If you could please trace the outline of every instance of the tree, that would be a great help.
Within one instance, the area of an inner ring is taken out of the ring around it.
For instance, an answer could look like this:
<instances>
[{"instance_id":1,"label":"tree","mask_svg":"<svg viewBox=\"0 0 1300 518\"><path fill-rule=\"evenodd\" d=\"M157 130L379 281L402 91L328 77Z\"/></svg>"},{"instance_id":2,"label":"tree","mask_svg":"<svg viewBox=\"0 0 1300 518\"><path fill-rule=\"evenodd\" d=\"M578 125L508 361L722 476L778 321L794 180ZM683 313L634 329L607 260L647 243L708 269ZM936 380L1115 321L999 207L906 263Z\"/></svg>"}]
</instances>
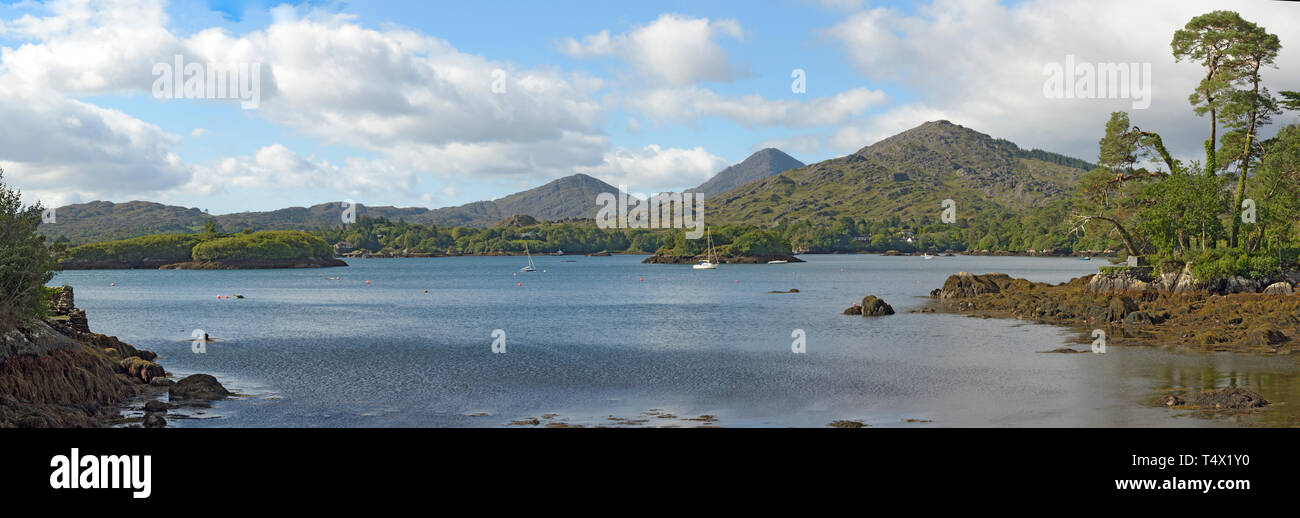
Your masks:
<instances>
[{"instance_id":1,"label":"tree","mask_svg":"<svg viewBox=\"0 0 1300 518\"><path fill-rule=\"evenodd\" d=\"M1081 177L1078 193L1080 197L1073 231L1084 231L1094 221L1108 222L1120 236L1131 255L1139 255L1140 248L1127 222L1142 206L1144 184L1167 176L1179 174L1182 170L1181 164L1171 158L1159 135L1130 125L1129 116L1124 112L1113 112L1106 126L1105 135L1099 142L1099 167ZM1167 172L1138 166L1157 156L1171 170Z\"/></svg>"},{"instance_id":2,"label":"tree","mask_svg":"<svg viewBox=\"0 0 1300 518\"><path fill-rule=\"evenodd\" d=\"M1236 12L1220 10L1198 16L1188 22L1184 28L1176 31L1170 46L1176 61L1190 60L1199 62L1206 70L1206 74L1189 98L1199 116L1209 113L1210 125L1209 139L1205 141L1206 159L1206 175L1213 175L1217 169L1215 150L1217 135L1218 112L1235 79L1232 68L1225 66L1228 50L1233 47L1241 28L1248 23Z\"/></svg>"},{"instance_id":3,"label":"tree","mask_svg":"<svg viewBox=\"0 0 1300 518\"><path fill-rule=\"evenodd\" d=\"M1252 156L1259 143L1256 133L1258 128L1269 123L1273 114L1280 113L1276 101L1261 83L1261 68L1273 65L1281 46L1279 38L1252 23L1241 20L1231 46L1227 51L1225 65L1232 70L1236 78L1245 88L1234 90L1227 96L1220 115L1226 126L1241 132L1240 152L1237 185L1234 203L1234 211L1240 209L1245 194L1252 161ZM1232 218L1229 246L1236 247L1240 244L1238 238L1242 222L1240 218Z\"/></svg>"},{"instance_id":4,"label":"tree","mask_svg":"<svg viewBox=\"0 0 1300 518\"><path fill-rule=\"evenodd\" d=\"M41 224L43 207L39 203L23 208L19 191L9 189L3 182L3 170L0 170L0 320L21 320L41 315L46 311L47 302L43 286L50 280L57 265L56 259L47 246L44 237L37 233L37 227Z\"/></svg>"}]
</instances>

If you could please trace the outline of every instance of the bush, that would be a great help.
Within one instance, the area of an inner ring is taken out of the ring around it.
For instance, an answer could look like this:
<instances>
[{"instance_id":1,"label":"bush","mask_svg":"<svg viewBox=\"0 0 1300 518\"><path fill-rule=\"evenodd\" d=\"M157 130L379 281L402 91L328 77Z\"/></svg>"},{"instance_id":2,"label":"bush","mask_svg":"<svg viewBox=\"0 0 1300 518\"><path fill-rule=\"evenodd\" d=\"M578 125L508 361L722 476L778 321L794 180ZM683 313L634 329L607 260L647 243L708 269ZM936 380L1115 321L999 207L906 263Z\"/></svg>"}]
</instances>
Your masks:
<instances>
[{"instance_id":1,"label":"bush","mask_svg":"<svg viewBox=\"0 0 1300 518\"><path fill-rule=\"evenodd\" d=\"M45 242L45 238L37 233L37 228L41 223L43 210L40 203L23 208L19 191L8 189L3 182L3 171L0 169L0 319L24 319L41 316L47 312L48 302L43 285L51 279L57 264Z\"/></svg>"},{"instance_id":2,"label":"bush","mask_svg":"<svg viewBox=\"0 0 1300 518\"><path fill-rule=\"evenodd\" d=\"M1269 252L1248 252L1233 248L1227 248L1203 251L1192 255L1187 262L1191 264L1191 269L1195 278L1202 280L1235 276L1239 276L1255 279L1266 278L1280 271L1277 257Z\"/></svg>"}]
</instances>

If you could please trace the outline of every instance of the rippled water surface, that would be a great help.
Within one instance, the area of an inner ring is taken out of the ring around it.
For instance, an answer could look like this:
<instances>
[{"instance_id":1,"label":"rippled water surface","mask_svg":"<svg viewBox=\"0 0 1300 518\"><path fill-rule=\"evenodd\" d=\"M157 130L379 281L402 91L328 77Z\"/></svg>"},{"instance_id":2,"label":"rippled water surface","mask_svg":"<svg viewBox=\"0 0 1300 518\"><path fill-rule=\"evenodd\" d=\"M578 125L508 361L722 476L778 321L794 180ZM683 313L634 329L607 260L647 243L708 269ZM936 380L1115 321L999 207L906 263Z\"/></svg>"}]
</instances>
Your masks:
<instances>
[{"instance_id":1,"label":"rippled water surface","mask_svg":"<svg viewBox=\"0 0 1300 518\"><path fill-rule=\"evenodd\" d=\"M790 265L728 265L700 272L685 266L640 264L642 256L535 258L539 273L516 273L525 260L514 257L349 260L348 268L232 271L111 270L62 272L52 283L74 285L77 305L87 310L92 329L159 353L168 371L213 373L245 397L219 402L200 419L174 420L172 426L501 426L519 418L556 414L555 420L584 425L611 424L609 416L646 418L646 425L696 425L698 421L654 417L714 415L719 426L822 426L835 419L857 419L874 426L1210 426L1299 424L1296 408L1286 403L1300 400L1296 358L1173 353L1152 349L1109 347L1107 354L1038 354L1077 341L1076 333L1045 325L944 314L908 314L951 273L997 271L1032 280L1058 282L1096 270L1098 260L993 257L945 257L933 259L855 255L815 255ZM1167 390L1213 388L1236 382L1282 404L1246 417L1207 417L1150 406L1150 401ZM899 312L883 319L846 316L841 311L870 293L882 297ZM186 340L199 328L218 340L196 355ZM506 354L492 354L493 331L505 331ZM806 336L806 354L790 352L796 329ZM767 293L797 287L797 294Z\"/></svg>"}]
</instances>

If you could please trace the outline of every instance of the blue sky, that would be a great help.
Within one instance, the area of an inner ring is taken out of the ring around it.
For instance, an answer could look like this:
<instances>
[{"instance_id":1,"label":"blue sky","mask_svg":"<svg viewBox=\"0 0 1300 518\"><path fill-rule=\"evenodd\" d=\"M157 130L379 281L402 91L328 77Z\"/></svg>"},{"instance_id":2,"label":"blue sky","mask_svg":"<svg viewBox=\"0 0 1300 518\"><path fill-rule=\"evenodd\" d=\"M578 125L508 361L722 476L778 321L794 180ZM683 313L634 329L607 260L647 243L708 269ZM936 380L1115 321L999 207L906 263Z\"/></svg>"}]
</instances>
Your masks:
<instances>
[{"instance_id":1,"label":"blue sky","mask_svg":"<svg viewBox=\"0 0 1300 518\"><path fill-rule=\"evenodd\" d=\"M1042 94L1043 66L1072 54L1082 60L1149 62L1155 67L1151 108L1134 113L1135 122L1164 131L1178 153L1194 158L1203 124L1185 104L1197 67L1171 62L1167 39L1188 18L1217 7L1214 2L1151 3L1023 1L874 2L846 0L607 2L359 2L171 1L62 0L50 3L6 2L0 9L0 92L0 113L46 136L0 139L0 163L9 182L47 203L145 199L227 213L350 199L373 205L447 206L501 196L579 171L642 193L690 187L762 147L775 146L808 163L852 152L886 136L940 117L1018 143L1093 159L1101 125L1111 110L1131 108L1125 99L1050 99ZM155 99L151 66L178 54L198 63L253 62L263 66L264 102L254 111L220 99ZM1242 13L1276 30L1297 19L1295 9L1257 2ZM485 92L496 69L507 71L506 93ZM793 69L806 71L806 93L791 92ZM1279 62L1283 70L1297 58L1285 51Z\"/></svg>"}]
</instances>

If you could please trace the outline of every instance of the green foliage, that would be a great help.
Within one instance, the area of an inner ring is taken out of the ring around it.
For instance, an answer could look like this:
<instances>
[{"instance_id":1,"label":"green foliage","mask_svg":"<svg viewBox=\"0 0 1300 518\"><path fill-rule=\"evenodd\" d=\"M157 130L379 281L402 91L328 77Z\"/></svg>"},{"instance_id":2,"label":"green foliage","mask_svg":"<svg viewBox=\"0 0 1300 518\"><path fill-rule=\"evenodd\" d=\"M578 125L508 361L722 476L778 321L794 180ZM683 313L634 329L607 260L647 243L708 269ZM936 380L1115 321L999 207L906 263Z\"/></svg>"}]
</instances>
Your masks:
<instances>
[{"instance_id":1,"label":"green foliage","mask_svg":"<svg viewBox=\"0 0 1300 518\"><path fill-rule=\"evenodd\" d=\"M1208 250L1192 254L1186 259L1191 266L1193 276L1198 279L1209 279L1233 276L1240 276L1255 279L1266 278L1280 271L1277 256L1267 253L1254 253L1231 248L1221 248Z\"/></svg>"},{"instance_id":2,"label":"green foliage","mask_svg":"<svg viewBox=\"0 0 1300 518\"><path fill-rule=\"evenodd\" d=\"M728 250L728 255L749 256L767 256L788 255L792 252L789 244L781 234L776 231L755 229L745 232L734 239Z\"/></svg>"},{"instance_id":3,"label":"green foliage","mask_svg":"<svg viewBox=\"0 0 1300 518\"><path fill-rule=\"evenodd\" d=\"M19 191L8 188L3 182L3 170L0 170L0 319L23 319L45 315L48 305L44 284L50 280L57 265L45 242L45 238L36 231L41 222L43 207L39 204L23 207Z\"/></svg>"},{"instance_id":4,"label":"green foliage","mask_svg":"<svg viewBox=\"0 0 1300 518\"><path fill-rule=\"evenodd\" d=\"M193 247L192 258L199 261L271 261L307 258L330 259L334 253L332 247L321 238L307 233L296 231L266 231L218 238L201 242Z\"/></svg>"},{"instance_id":5,"label":"green foliage","mask_svg":"<svg viewBox=\"0 0 1300 518\"><path fill-rule=\"evenodd\" d=\"M161 234L116 241L88 244L72 248L68 251L65 261L78 263L111 262L135 264L149 261L178 262L186 262L191 260L193 247L202 241L202 236L195 234Z\"/></svg>"}]
</instances>

